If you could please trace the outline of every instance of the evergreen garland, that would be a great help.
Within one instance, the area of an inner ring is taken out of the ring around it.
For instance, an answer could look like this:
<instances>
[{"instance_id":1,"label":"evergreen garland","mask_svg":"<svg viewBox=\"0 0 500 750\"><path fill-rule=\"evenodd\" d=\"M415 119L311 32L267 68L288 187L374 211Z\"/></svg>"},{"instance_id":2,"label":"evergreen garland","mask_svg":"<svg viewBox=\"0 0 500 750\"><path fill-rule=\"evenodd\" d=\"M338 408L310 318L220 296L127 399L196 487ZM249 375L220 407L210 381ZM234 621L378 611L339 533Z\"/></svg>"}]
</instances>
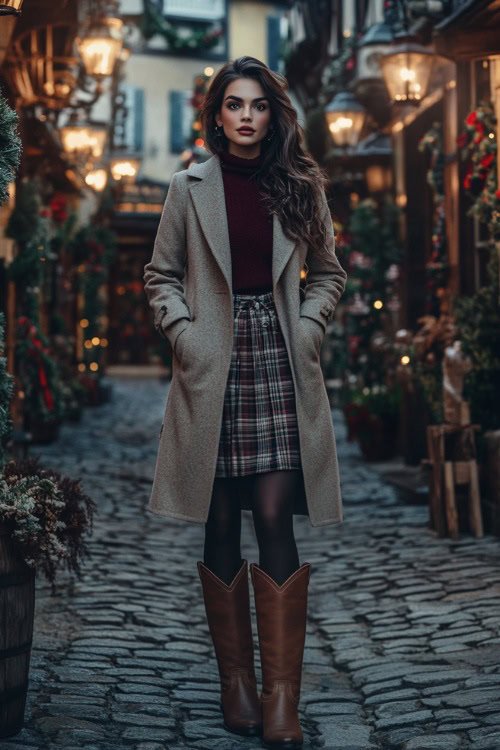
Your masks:
<instances>
[{"instance_id":1,"label":"evergreen garland","mask_svg":"<svg viewBox=\"0 0 500 750\"><path fill-rule=\"evenodd\" d=\"M472 295L457 298L454 303L454 312L464 354L471 359L472 368L466 375L464 381L464 396L471 404L471 420L481 425L481 435L486 429L499 429L500 401L500 307L498 302L499 296L499 262L497 249L492 241L490 245L490 256L487 268L489 283L481 287Z\"/></svg>"},{"instance_id":2,"label":"evergreen garland","mask_svg":"<svg viewBox=\"0 0 500 750\"><path fill-rule=\"evenodd\" d=\"M25 316L21 316L18 320L16 339L16 345L17 371L23 387L25 402L25 414L29 429L33 422L59 422L64 414L64 404L58 363L55 359L46 339L36 324Z\"/></svg>"},{"instance_id":3,"label":"evergreen garland","mask_svg":"<svg viewBox=\"0 0 500 750\"><path fill-rule=\"evenodd\" d=\"M9 107L7 101L0 95L0 205L7 203L9 196L8 189L8 185L14 180L20 160L22 147L22 143L17 131L18 117L17 112Z\"/></svg>"},{"instance_id":4,"label":"evergreen garland","mask_svg":"<svg viewBox=\"0 0 500 750\"><path fill-rule=\"evenodd\" d=\"M82 316L86 321L84 329L85 341L89 342L84 346L83 360L87 370L98 380L102 374L102 346L100 342L105 332L101 320L105 312L105 308L102 296L102 289L108 278L109 268L116 256L116 234L106 227L100 226L87 225L79 230L69 244L68 249L78 267L79 275L78 284L79 290L83 292L84 300ZM99 343L94 343L92 339L99 339Z\"/></svg>"},{"instance_id":5,"label":"evergreen garland","mask_svg":"<svg viewBox=\"0 0 500 750\"><path fill-rule=\"evenodd\" d=\"M7 268L7 277L15 282L18 310L37 324L39 320L39 308L38 295L44 280L46 266L47 254L50 250L49 243L49 225L48 220L42 213L40 194L40 185L38 180L32 180L21 184L16 206L10 215L5 232L6 236L16 240L19 251Z\"/></svg>"},{"instance_id":6,"label":"evergreen garland","mask_svg":"<svg viewBox=\"0 0 500 750\"><path fill-rule=\"evenodd\" d=\"M470 160L469 167L463 182L463 186L473 202L467 214L476 216L480 222L487 225L490 235L496 240L500 240L500 191L497 182L497 166L496 119L493 102L484 100L465 119L465 130L457 140L457 145L462 148L462 155Z\"/></svg>"},{"instance_id":7,"label":"evergreen garland","mask_svg":"<svg viewBox=\"0 0 500 750\"><path fill-rule=\"evenodd\" d=\"M394 34L403 30L404 26L404 20L400 5L400 0L384 0L384 21L392 30Z\"/></svg>"},{"instance_id":8,"label":"evergreen garland","mask_svg":"<svg viewBox=\"0 0 500 750\"><path fill-rule=\"evenodd\" d=\"M354 78L356 71L356 58L357 40L355 35L343 38L341 48L338 54L324 70L322 76L323 87L318 97L318 104L322 107L326 107L336 93L348 87L349 82Z\"/></svg>"},{"instance_id":9,"label":"evergreen garland","mask_svg":"<svg viewBox=\"0 0 500 750\"><path fill-rule=\"evenodd\" d=\"M371 199L362 200L352 212L344 252L348 278L343 300L348 313L345 326L346 346L349 353L349 372L356 376L363 387L378 386L387 381L388 373L388 347L376 342L380 337L385 338L391 326L391 306L396 295L396 287L399 277L399 267L402 257L402 248L399 242L399 209L390 197L386 197L380 207Z\"/></svg>"},{"instance_id":10,"label":"evergreen garland","mask_svg":"<svg viewBox=\"0 0 500 750\"><path fill-rule=\"evenodd\" d=\"M439 315L441 293L447 284L449 272L447 249L444 200L444 154L443 147L442 126L441 122L435 122L422 138L418 145L419 151L430 155L430 164L427 174L427 180L432 190L434 207L432 237L432 251L430 259L425 263L426 287L425 310L426 314Z\"/></svg>"},{"instance_id":11,"label":"evergreen garland","mask_svg":"<svg viewBox=\"0 0 500 750\"><path fill-rule=\"evenodd\" d=\"M198 28L193 27L186 29L185 24L182 28L167 21L162 12L151 0L143 0L143 13L141 21L141 31L146 40L158 34L164 37L169 49L177 51L207 50L216 46L224 32L220 29L207 31L205 22L198 22Z\"/></svg>"},{"instance_id":12,"label":"evergreen garland","mask_svg":"<svg viewBox=\"0 0 500 750\"><path fill-rule=\"evenodd\" d=\"M4 354L5 315L0 311L0 473L2 469L5 461L4 451L3 448L4 440L9 437L12 427L12 420L11 422L9 407L14 388L14 380L12 375L8 373L6 367L7 361Z\"/></svg>"}]
</instances>

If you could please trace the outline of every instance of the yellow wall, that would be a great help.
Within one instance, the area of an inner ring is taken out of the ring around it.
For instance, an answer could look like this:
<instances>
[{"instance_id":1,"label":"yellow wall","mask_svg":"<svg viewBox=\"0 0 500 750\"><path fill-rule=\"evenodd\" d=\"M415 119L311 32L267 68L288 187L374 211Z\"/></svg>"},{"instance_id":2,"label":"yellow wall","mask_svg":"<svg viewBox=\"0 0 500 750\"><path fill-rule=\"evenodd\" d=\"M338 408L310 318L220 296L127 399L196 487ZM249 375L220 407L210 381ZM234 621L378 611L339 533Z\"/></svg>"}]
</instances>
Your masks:
<instances>
[{"instance_id":1,"label":"yellow wall","mask_svg":"<svg viewBox=\"0 0 500 750\"><path fill-rule=\"evenodd\" d=\"M267 49L267 16L275 14L275 7L271 4L252 2L231 2L229 9L228 29L230 47L229 52L231 60L244 54L258 58L264 63L268 64Z\"/></svg>"},{"instance_id":2,"label":"yellow wall","mask_svg":"<svg viewBox=\"0 0 500 750\"><path fill-rule=\"evenodd\" d=\"M173 154L169 151L170 125L168 99L169 90L192 90L195 76L203 72L204 68L209 65L217 71L222 64L207 60L166 56L156 56L144 54L132 54L126 64L126 83L143 88L145 93L145 150L141 170L142 175L151 179L166 182L170 181L173 173L181 169L179 161L179 154Z\"/></svg>"},{"instance_id":3,"label":"yellow wall","mask_svg":"<svg viewBox=\"0 0 500 750\"><path fill-rule=\"evenodd\" d=\"M200 59L135 53L130 56L125 67L126 83L143 88L145 95L145 146L144 157L141 169L141 175L150 179L168 182L174 173L180 169L179 155L170 153L168 148L170 123L168 105L168 90L192 90L194 77L202 72L206 66L212 66L216 73L224 63ZM276 7L271 4L242 0L229 3L228 24L229 46L229 60L245 54L254 56L267 64L267 16L276 14Z\"/></svg>"}]
</instances>

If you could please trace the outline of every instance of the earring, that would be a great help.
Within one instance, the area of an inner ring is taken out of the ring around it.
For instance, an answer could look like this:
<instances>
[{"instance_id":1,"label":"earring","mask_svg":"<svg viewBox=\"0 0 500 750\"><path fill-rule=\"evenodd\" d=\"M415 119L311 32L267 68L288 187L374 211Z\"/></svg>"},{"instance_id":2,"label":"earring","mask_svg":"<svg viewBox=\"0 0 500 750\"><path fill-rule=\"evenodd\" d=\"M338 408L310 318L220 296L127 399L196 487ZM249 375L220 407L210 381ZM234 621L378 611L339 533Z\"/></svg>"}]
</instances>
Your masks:
<instances>
[{"instance_id":1,"label":"earring","mask_svg":"<svg viewBox=\"0 0 500 750\"><path fill-rule=\"evenodd\" d=\"M223 127L221 126L216 125L215 128L215 136L217 137L222 135L223 133Z\"/></svg>"},{"instance_id":2,"label":"earring","mask_svg":"<svg viewBox=\"0 0 500 750\"><path fill-rule=\"evenodd\" d=\"M270 128L267 135L266 140L268 141L272 140L273 135L274 133L274 129L272 128Z\"/></svg>"}]
</instances>

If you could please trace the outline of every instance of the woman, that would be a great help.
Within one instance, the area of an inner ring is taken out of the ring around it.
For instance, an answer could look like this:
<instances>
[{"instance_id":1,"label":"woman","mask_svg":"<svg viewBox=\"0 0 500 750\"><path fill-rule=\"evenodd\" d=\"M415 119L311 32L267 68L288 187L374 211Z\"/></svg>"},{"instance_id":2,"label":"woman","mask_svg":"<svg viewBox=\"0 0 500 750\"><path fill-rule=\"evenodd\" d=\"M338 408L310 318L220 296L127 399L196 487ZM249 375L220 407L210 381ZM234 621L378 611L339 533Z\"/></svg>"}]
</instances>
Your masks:
<instances>
[{"instance_id":1,"label":"woman","mask_svg":"<svg viewBox=\"0 0 500 750\"><path fill-rule=\"evenodd\" d=\"M308 514L312 525L341 523L342 513L337 457L330 408L318 356L327 324L345 287L346 275L336 257L331 219L325 195L326 178L301 146L302 132L287 93L286 79L255 58L246 55L224 65L211 82L200 117L206 147L213 155L202 164L195 164L173 176L159 226L151 262L145 266L145 287L158 330L170 340L173 351L173 368L149 509L154 513L205 524L204 561L197 561L208 621L221 679L221 707L226 728L239 734L262 734L264 748L300 748L304 740L298 713L311 563L300 565L293 530L293 514ZM250 612L247 561L240 558L241 509L252 510L259 551L259 564L251 563L262 671L262 693L257 694ZM300 288L301 270L307 265L306 290Z\"/></svg>"}]
</instances>

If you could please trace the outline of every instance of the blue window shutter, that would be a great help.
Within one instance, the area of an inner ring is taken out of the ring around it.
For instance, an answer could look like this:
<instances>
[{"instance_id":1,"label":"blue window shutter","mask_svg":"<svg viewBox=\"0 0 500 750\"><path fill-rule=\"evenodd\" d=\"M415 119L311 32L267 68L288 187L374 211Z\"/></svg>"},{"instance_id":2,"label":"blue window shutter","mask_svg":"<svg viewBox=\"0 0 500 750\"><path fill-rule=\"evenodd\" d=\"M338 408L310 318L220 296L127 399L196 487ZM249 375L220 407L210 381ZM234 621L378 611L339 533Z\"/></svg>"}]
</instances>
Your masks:
<instances>
[{"instance_id":1,"label":"blue window shutter","mask_svg":"<svg viewBox=\"0 0 500 750\"><path fill-rule=\"evenodd\" d=\"M278 71L280 46L280 16L267 16L267 45L268 67L274 71Z\"/></svg>"},{"instance_id":2,"label":"blue window shutter","mask_svg":"<svg viewBox=\"0 0 500 750\"><path fill-rule=\"evenodd\" d=\"M144 89L140 88L135 88L134 93L134 128L133 133L134 149L137 151L143 151L144 147L144 131L145 109L145 104Z\"/></svg>"},{"instance_id":3,"label":"blue window shutter","mask_svg":"<svg viewBox=\"0 0 500 750\"><path fill-rule=\"evenodd\" d=\"M170 151L173 153L179 153L183 151L185 146L184 131L183 127L185 95L183 91L169 91L170 118Z\"/></svg>"}]
</instances>

